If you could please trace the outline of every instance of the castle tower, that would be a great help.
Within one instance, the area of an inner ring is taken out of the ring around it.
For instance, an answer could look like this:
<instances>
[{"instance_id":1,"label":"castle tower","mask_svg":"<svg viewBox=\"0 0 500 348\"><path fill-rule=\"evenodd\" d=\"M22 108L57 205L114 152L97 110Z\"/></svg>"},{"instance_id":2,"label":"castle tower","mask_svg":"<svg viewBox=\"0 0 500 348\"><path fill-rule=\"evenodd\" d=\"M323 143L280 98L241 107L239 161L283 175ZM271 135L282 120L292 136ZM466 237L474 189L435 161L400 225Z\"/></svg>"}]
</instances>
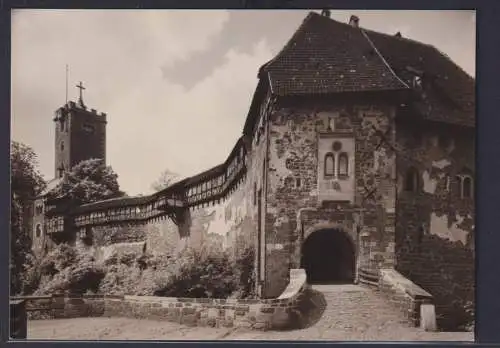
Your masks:
<instances>
[{"instance_id":1,"label":"castle tower","mask_svg":"<svg viewBox=\"0 0 500 348\"><path fill-rule=\"evenodd\" d=\"M56 111L54 120L55 126L55 178L62 177L63 173L69 170L75 165L82 161L94 158L98 158L106 161L106 126L107 122L105 113L99 113L94 109L88 109L83 100L81 91L85 89L80 81L80 85L75 86L80 89L80 95L77 103L70 101Z\"/></svg>"}]
</instances>

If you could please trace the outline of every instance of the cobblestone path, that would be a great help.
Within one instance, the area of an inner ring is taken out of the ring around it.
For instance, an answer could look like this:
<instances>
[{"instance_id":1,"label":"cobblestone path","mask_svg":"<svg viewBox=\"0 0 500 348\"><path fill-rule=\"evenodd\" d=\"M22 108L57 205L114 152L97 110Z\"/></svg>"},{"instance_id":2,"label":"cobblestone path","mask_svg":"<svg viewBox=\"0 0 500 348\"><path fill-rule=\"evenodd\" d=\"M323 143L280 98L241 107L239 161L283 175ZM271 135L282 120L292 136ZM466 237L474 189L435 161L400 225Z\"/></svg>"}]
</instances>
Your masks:
<instances>
[{"instance_id":1,"label":"cobblestone path","mask_svg":"<svg viewBox=\"0 0 500 348\"><path fill-rule=\"evenodd\" d=\"M470 332L425 332L418 328L410 327L402 318L401 314L387 303L381 296L371 289L356 285L315 285L301 305L302 319L300 323L301 328L284 331L257 331L245 329L238 329L190 327L164 321L144 320L128 318L84 318L29 321L28 332L28 339L105 340L289 340L359 341L473 341L474 335Z\"/></svg>"},{"instance_id":2,"label":"cobblestone path","mask_svg":"<svg viewBox=\"0 0 500 348\"><path fill-rule=\"evenodd\" d=\"M418 328L410 327L397 309L393 307L377 292L364 286L349 284L341 285L314 285L310 295L302 306L304 314L302 329L286 331L260 332L238 330L227 336L227 339L249 339L312 340L344 340L379 341L448 340L473 340L473 333L437 333L426 332Z\"/></svg>"}]
</instances>

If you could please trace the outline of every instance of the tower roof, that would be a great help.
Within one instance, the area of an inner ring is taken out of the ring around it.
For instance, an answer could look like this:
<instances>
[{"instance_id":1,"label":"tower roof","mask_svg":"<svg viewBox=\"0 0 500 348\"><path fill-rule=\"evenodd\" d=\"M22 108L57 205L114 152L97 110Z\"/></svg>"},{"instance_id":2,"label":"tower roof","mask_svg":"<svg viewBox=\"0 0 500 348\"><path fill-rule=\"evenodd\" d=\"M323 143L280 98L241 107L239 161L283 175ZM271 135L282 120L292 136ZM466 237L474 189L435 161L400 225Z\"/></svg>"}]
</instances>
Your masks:
<instances>
[{"instance_id":1,"label":"tower roof","mask_svg":"<svg viewBox=\"0 0 500 348\"><path fill-rule=\"evenodd\" d=\"M272 60L262 66L259 72L259 77L269 79L272 92L279 96L290 96L327 94L345 92L410 90L412 74L416 71L422 72L427 87L422 99L416 106L429 119L472 126L475 124L475 80L442 53L433 46L404 38L399 35L388 35L364 29L356 25L338 22L326 16L311 11L285 46Z\"/></svg>"}]
</instances>

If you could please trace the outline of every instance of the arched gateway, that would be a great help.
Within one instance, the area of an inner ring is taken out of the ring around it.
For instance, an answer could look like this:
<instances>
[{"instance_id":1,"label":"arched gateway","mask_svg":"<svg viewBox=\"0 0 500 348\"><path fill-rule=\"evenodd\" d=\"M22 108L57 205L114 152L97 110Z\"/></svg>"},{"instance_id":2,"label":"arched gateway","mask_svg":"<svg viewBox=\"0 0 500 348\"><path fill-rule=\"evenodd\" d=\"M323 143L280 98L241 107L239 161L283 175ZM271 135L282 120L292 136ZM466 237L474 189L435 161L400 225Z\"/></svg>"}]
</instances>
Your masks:
<instances>
[{"instance_id":1,"label":"arched gateway","mask_svg":"<svg viewBox=\"0 0 500 348\"><path fill-rule=\"evenodd\" d=\"M306 269L307 278L309 283L350 283L354 282L355 275L356 259L355 247L350 237L342 229L336 228L324 228L316 231L310 234L304 242L301 249L301 268Z\"/></svg>"}]
</instances>

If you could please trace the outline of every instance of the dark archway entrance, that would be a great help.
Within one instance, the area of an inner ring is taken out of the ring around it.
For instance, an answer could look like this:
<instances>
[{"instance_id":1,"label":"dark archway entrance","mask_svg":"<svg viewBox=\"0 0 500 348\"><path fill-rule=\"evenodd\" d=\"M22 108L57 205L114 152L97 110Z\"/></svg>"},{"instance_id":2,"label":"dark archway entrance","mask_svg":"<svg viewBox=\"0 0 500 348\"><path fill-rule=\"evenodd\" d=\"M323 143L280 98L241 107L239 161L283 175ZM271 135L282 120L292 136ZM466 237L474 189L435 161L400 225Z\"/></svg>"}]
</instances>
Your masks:
<instances>
[{"instance_id":1,"label":"dark archway entrance","mask_svg":"<svg viewBox=\"0 0 500 348\"><path fill-rule=\"evenodd\" d=\"M350 283L354 282L355 272L355 248L349 236L340 229L321 229L309 235L302 245L301 264L301 268L306 269L307 278L309 283Z\"/></svg>"}]
</instances>

